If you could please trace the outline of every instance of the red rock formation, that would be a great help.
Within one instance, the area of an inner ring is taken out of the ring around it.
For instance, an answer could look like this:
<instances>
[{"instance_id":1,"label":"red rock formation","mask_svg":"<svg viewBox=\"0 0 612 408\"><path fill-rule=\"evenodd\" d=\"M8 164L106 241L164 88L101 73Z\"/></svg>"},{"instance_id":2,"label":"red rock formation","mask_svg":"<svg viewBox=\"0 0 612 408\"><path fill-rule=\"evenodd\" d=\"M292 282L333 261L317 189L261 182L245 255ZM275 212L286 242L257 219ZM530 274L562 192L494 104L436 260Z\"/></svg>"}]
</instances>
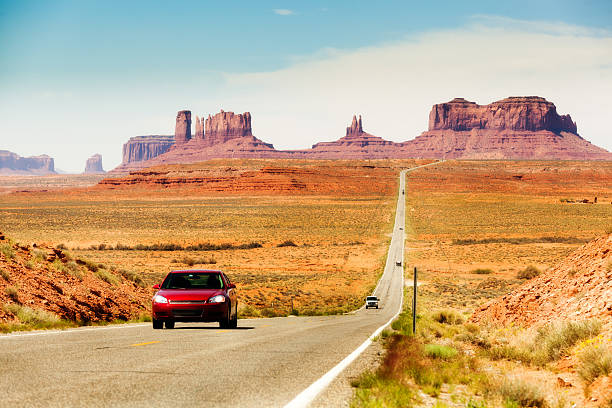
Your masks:
<instances>
[{"instance_id":1,"label":"red rock formation","mask_svg":"<svg viewBox=\"0 0 612 408\"><path fill-rule=\"evenodd\" d=\"M489 105L479 105L461 98L456 98L447 103L434 105L429 117L429 131L448 129L456 131L468 131L474 129L484 129L530 131L548 130L555 133L566 132L577 134L576 124L572 121L569 115L558 116L555 105L540 97L530 96L532 97L510 97L493 103Z\"/></svg>"},{"instance_id":2,"label":"red rock formation","mask_svg":"<svg viewBox=\"0 0 612 408\"><path fill-rule=\"evenodd\" d=\"M191 138L191 111L187 110L183 110L178 112L176 119L175 132L175 141L176 145L181 145L187 143Z\"/></svg>"},{"instance_id":3,"label":"red rock formation","mask_svg":"<svg viewBox=\"0 0 612 408\"><path fill-rule=\"evenodd\" d=\"M612 160L612 154L582 139L577 133L577 127L569 115L558 115L554 104L539 97L511 97L486 105L478 105L461 98L457 98L447 103L434 105L429 116L429 130L413 140L403 143L402 149L411 157L436 158L507 159L602 160Z\"/></svg>"},{"instance_id":4,"label":"red rock formation","mask_svg":"<svg viewBox=\"0 0 612 408\"><path fill-rule=\"evenodd\" d=\"M30 174L42 175L45 174L52 174L56 173L54 167L54 159L46 155L27 157L22 157L15 153L5 150L0 150L0 174L21 174L25 175Z\"/></svg>"},{"instance_id":5,"label":"red rock formation","mask_svg":"<svg viewBox=\"0 0 612 408\"><path fill-rule=\"evenodd\" d=\"M87 174L94 174L105 173L105 172L102 165L102 157L100 154L96 154L91 157L87 159L84 173Z\"/></svg>"},{"instance_id":6,"label":"red rock formation","mask_svg":"<svg viewBox=\"0 0 612 408\"><path fill-rule=\"evenodd\" d=\"M174 143L174 136L158 135L149 135L145 136L138 136L130 138L128 142L123 145L122 165L120 167L128 165L131 163L146 161L166 152Z\"/></svg>"},{"instance_id":7,"label":"red rock formation","mask_svg":"<svg viewBox=\"0 0 612 408\"><path fill-rule=\"evenodd\" d=\"M176 145L167 152L148 161L122 166L122 170L139 168L162 164L195 162L215 158L289 158L312 159L367 159L424 158L509 159L592 160L612 160L612 154L582 139L577 133L577 127L569 115L558 115L554 104L539 97L511 97L486 105L481 105L458 98L446 103L434 105L429 117L429 130L412 140L401 143L391 142L363 131L362 119L355 116L344 137L332 142L321 142L313 145L311 149L280 151L254 137L252 133L250 113L237 114L223 111L206 119L196 117L196 136L191 140L190 126L191 120L190 111L180 111L177 117Z\"/></svg>"},{"instance_id":8,"label":"red rock formation","mask_svg":"<svg viewBox=\"0 0 612 408\"><path fill-rule=\"evenodd\" d=\"M209 115L205 122L204 139L205 146L212 146L224 143L232 139L252 136L251 121L250 111L237 115L232 112L224 112L222 109L221 112L213 116Z\"/></svg>"},{"instance_id":9,"label":"red rock formation","mask_svg":"<svg viewBox=\"0 0 612 408\"><path fill-rule=\"evenodd\" d=\"M603 333L612 334L612 272L609 267L612 257L612 234L594 240L580 248L549 270L539 275L503 297L492 300L476 311L470 319L476 322L489 322L503 325L512 324L523 326L537 326L557 320L578 320L590 318L597 318L603 323Z\"/></svg>"}]
</instances>

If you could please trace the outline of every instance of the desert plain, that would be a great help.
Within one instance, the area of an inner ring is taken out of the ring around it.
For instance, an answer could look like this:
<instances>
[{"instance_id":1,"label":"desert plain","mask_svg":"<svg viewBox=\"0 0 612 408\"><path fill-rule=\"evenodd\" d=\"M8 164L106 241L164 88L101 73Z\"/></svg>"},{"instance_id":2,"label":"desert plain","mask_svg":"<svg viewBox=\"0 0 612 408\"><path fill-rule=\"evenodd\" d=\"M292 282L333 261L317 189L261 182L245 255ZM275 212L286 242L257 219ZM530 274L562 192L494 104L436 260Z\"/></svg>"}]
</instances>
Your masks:
<instances>
[{"instance_id":1,"label":"desert plain","mask_svg":"<svg viewBox=\"0 0 612 408\"><path fill-rule=\"evenodd\" d=\"M0 201L0 230L19 245L57 247L79 259L87 259L112 274L138 276L145 291L172 269L223 269L238 286L240 314L242 318L343 313L359 308L382 272L393 217L399 170L433 162L429 160L322 161L221 159L196 164L159 166L125 175L118 174L100 178L50 180L36 177L2 178ZM610 234L612 215L612 162L572 161L489 161L449 160L408 173L406 188L406 278L410 278L415 267L419 270L419 315L426 319L443 310L467 321L474 311L493 298L505 295L526 282L520 272L529 269L545 272L587 242ZM554 370L570 370L575 361L568 357L565 368L549 367L543 372L515 363L502 367L490 360L497 371L520 372L525 376L551 386L547 393L556 395ZM573 388L565 391L567 398L595 406L605 398L606 383L593 386L578 381L574 369ZM445 404L464 406L471 391L463 386L439 384L426 390L421 398L446 397ZM375 393L358 385L356 406L366 406ZM14 283L0 279L3 292ZM434 331L433 337L445 338L449 333Z\"/></svg>"}]
</instances>

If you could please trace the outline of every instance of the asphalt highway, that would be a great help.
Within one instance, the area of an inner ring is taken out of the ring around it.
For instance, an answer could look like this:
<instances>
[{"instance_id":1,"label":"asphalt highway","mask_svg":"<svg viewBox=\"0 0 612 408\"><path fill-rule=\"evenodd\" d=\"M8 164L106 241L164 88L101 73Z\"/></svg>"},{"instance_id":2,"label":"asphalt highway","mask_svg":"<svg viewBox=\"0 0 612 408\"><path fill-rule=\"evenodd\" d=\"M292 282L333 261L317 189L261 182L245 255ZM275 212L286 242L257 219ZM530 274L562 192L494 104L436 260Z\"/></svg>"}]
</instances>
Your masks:
<instances>
[{"instance_id":1,"label":"asphalt highway","mask_svg":"<svg viewBox=\"0 0 612 408\"><path fill-rule=\"evenodd\" d=\"M405 205L405 170L401 174L395 223L384 272L374 293L380 298L380 309L361 309L348 315L317 317L296 317L239 320L237 330L220 330L217 324L177 323L175 330L152 330L151 323L0 335L0 407L158 407L181 406L214 407L283 407L362 344L377 329L388 322L399 311L402 294Z\"/></svg>"}]
</instances>

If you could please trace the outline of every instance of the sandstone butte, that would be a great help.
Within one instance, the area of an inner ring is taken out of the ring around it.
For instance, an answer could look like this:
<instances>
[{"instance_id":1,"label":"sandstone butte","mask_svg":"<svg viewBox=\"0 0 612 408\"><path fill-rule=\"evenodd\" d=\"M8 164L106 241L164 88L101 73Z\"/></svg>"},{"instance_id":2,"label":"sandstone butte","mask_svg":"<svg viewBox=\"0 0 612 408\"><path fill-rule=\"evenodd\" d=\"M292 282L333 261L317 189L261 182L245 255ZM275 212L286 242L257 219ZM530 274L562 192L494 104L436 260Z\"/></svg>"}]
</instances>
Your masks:
<instances>
[{"instance_id":1,"label":"sandstone butte","mask_svg":"<svg viewBox=\"0 0 612 408\"><path fill-rule=\"evenodd\" d=\"M590 318L599 319L603 325L603 333L609 337L612 333L612 271L609 266L612 261L612 233L585 244L553 267L500 298L492 300L474 312L470 320L476 322L487 322L505 326L511 324L523 327L539 326L552 321L569 320L575 321Z\"/></svg>"},{"instance_id":2,"label":"sandstone butte","mask_svg":"<svg viewBox=\"0 0 612 408\"><path fill-rule=\"evenodd\" d=\"M54 159L46 155L27 157L22 157L15 153L4 150L0 150L0 175L36 175L55 174Z\"/></svg>"},{"instance_id":3,"label":"sandstone butte","mask_svg":"<svg viewBox=\"0 0 612 408\"><path fill-rule=\"evenodd\" d=\"M559 115L554 104L539 96L511 97L486 105L480 105L458 97L449 102L434 105L430 113L428 130L412 140L400 143L385 140L364 131L361 117L354 117L344 136L337 141L316 143L310 149L281 151L253 136L250 113L237 114L222 111L205 119L196 116L195 135L191 135L191 110L178 111L173 145L169 137L150 137L147 141L131 139L124 146L124 162L114 171L124 171L164 164L196 162L216 158L335 159L403 159L410 158L578 160L612 160L612 154L590 143L578 135L576 124L569 115Z\"/></svg>"},{"instance_id":4,"label":"sandstone butte","mask_svg":"<svg viewBox=\"0 0 612 408\"><path fill-rule=\"evenodd\" d=\"M87 159L85 167L84 174L96 174L105 173L102 163L102 156L99 154L94 154L94 155Z\"/></svg>"}]
</instances>

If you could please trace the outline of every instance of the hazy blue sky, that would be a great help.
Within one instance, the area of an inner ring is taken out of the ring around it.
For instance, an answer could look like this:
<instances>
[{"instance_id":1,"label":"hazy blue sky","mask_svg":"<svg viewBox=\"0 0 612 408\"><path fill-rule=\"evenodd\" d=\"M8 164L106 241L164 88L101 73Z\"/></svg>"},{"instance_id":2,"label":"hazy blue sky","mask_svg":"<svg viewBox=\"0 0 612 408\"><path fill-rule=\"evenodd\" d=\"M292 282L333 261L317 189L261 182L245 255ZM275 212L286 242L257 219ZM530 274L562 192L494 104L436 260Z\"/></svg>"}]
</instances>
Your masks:
<instances>
[{"instance_id":1,"label":"hazy blue sky","mask_svg":"<svg viewBox=\"0 0 612 408\"><path fill-rule=\"evenodd\" d=\"M612 1L448 1L427 2L385 1L222 2L194 1L0 1L0 147L26 156L47 153L56 159L56 168L80 173L88 156L101 152L106 170L120 164L122 144L131 136L147 134L172 134L176 110L191 109L194 115L205 115L222 110L252 111L254 135L281 148L304 148L315 142L340 138L353 113L362 113L366 131L396 141L410 140L426 129L430 105L460 96L484 104L512 95L540 95L555 103L560 113L570 113L583 137L612 151L612 137L608 123L612 107Z\"/></svg>"}]
</instances>

